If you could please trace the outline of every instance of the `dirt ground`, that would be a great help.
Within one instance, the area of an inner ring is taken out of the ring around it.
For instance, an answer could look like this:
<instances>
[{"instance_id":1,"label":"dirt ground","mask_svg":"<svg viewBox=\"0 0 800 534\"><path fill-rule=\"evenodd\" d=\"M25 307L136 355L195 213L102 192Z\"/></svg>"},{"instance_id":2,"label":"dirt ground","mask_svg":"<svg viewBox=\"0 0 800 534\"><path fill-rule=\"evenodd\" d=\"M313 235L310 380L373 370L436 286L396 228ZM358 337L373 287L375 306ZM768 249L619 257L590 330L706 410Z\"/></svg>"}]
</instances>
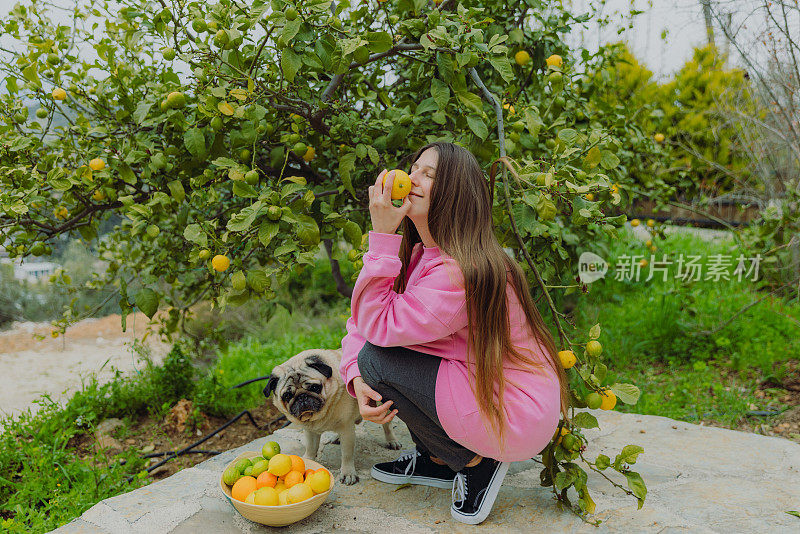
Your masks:
<instances>
[{"instance_id":1,"label":"dirt ground","mask_svg":"<svg viewBox=\"0 0 800 534\"><path fill-rule=\"evenodd\" d=\"M100 381L108 381L113 375L113 367L125 373L135 373L143 364L131 347L135 339L142 340L147 332L149 320L141 313L128 315L126 332L122 331L120 315L113 315L99 319L86 319L75 324L57 338L51 337L52 326L48 323L16 323L10 330L0 331L0 415L16 414L29 408L35 411L38 407L32 402L45 392L54 400L59 401L69 398L70 393L80 388L83 379L94 372ZM168 345L158 342L154 331L145 339L144 344L149 347L154 361L160 361L168 351Z\"/></svg>"}]
</instances>

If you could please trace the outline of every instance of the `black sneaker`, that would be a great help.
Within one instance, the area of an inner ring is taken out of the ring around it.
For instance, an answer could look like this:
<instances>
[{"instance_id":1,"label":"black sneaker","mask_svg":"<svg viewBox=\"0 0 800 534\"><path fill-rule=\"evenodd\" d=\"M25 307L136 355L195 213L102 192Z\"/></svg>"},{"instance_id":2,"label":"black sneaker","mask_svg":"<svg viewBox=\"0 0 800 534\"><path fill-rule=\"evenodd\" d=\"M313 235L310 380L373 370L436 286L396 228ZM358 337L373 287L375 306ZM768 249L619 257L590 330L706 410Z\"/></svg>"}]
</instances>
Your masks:
<instances>
[{"instance_id":1,"label":"black sneaker","mask_svg":"<svg viewBox=\"0 0 800 534\"><path fill-rule=\"evenodd\" d=\"M454 519L467 524L478 524L485 520L492 508L504 478L508 470L510 463L487 458L483 458L476 466L468 467L457 473L453 482L451 514Z\"/></svg>"},{"instance_id":2,"label":"black sneaker","mask_svg":"<svg viewBox=\"0 0 800 534\"><path fill-rule=\"evenodd\" d=\"M440 488L451 488L456 474L448 465L440 465L433 462L427 454L422 454L416 449L412 451L407 451L394 461L375 464L371 471L371 476L377 480L388 483L397 484L409 483L430 486Z\"/></svg>"}]
</instances>

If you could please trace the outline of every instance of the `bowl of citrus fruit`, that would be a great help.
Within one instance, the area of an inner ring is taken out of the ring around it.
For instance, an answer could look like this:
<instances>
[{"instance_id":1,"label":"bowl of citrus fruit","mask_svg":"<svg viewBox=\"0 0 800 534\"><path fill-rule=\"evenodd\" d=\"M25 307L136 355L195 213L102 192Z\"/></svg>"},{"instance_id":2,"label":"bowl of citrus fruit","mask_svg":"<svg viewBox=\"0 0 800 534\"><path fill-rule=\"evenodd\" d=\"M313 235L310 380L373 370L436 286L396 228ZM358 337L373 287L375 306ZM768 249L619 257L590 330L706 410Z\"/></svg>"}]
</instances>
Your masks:
<instances>
[{"instance_id":1,"label":"bowl of citrus fruit","mask_svg":"<svg viewBox=\"0 0 800 534\"><path fill-rule=\"evenodd\" d=\"M312 514L327 498L333 487L333 478L327 469L315 461L295 455L281 454L279 444L273 441L265 443L261 453L250 451L244 452L226 466L220 481L220 488L229 501L240 514L251 521L268 526L285 526L301 520Z\"/></svg>"}]
</instances>

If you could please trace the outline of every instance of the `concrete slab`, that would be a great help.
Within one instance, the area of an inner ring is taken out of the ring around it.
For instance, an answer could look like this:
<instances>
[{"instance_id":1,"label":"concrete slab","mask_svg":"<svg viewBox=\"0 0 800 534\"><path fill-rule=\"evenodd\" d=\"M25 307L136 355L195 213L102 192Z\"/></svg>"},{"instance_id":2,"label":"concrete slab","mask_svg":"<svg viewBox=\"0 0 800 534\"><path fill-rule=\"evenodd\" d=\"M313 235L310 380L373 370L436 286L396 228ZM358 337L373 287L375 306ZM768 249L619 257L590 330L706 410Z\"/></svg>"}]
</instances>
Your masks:
<instances>
[{"instance_id":1,"label":"concrete slab","mask_svg":"<svg viewBox=\"0 0 800 534\"><path fill-rule=\"evenodd\" d=\"M489 518L477 527L455 522L450 515L451 491L420 486L400 487L375 481L368 474L373 463L394 459L399 453L385 448L380 427L368 422L358 425L356 466L361 482L352 486L337 485L327 502L308 518L281 531L312 534L335 531L355 533L395 532L412 533L530 532L543 530L576 533L634 532L673 533L724 533L752 531L800 532L800 519L784 512L800 509L800 445L784 439L686 423L662 417L589 410L598 419L601 428L585 431L592 441L586 456L591 459L602 453L613 458L625 444L636 444L645 448L634 467L647 483L648 493L643 509L637 509L635 500L583 465L589 476L589 486L597 506L593 519L603 521L595 528L567 510L559 509L550 489L539 486L540 463L534 460L512 464ZM303 453L300 430L290 426L143 488L99 502L79 518L53 532L60 534L95 532L104 534L129 533L161 534L198 532L229 533L259 533L276 531L243 519L222 495L217 486L222 467L243 451L258 451L266 440L277 440L286 453ZM334 434L324 434L319 461L336 475L340 464L340 446L331 442ZM407 449L413 446L404 424L396 420L396 433ZM624 476L606 470L608 476L625 487Z\"/></svg>"}]
</instances>

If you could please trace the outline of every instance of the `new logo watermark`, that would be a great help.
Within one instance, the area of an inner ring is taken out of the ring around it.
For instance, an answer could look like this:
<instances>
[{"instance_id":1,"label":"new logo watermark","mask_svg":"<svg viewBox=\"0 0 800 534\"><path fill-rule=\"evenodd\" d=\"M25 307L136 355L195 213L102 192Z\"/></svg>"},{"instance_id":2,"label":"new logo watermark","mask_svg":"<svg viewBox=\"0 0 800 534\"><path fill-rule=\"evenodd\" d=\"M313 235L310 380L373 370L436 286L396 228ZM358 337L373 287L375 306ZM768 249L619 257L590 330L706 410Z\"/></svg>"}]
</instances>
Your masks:
<instances>
[{"instance_id":1,"label":"new logo watermark","mask_svg":"<svg viewBox=\"0 0 800 534\"><path fill-rule=\"evenodd\" d=\"M647 282L660 274L662 281L666 281L671 270L675 279L699 281L699 280L728 281L735 279L740 282L744 280L757 281L762 258L759 253L754 257L746 257L740 253L734 260L734 255L717 254L711 255L705 263L701 262L701 255L685 255L681 253L670 259L663 253L659 261L653 253L648 257L641 255L623 255L618 257L614 269L614 279L618 281L639 281L643 273L648 275L643 281ZM604 277L609 269L609 264L602 257L590 252L585 252L580 255L578 265L580 281L587 284Z\"/></svg>"}]
</instances>

